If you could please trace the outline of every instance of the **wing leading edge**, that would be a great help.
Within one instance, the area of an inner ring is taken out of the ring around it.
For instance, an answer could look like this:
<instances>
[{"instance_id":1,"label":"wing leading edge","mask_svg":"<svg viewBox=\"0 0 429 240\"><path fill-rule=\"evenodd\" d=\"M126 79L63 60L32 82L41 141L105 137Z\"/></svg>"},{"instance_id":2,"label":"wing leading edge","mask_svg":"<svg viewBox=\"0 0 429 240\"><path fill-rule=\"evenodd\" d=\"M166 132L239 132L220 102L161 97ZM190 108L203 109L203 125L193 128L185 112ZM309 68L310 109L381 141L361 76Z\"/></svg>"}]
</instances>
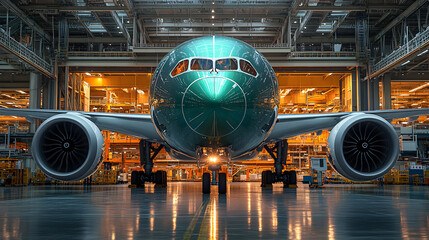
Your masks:
<instances>
[{"instance_id":1,"label":"wing leading edge","mask_svg":"<svg viewBox=\"0 0 429 240\"><path fill-rule=\"evenodd\" d=\"M38 109L22 109L4 108L0 108L0 115L16 116L34 119L47 119L55 115L62 114L77 114L89 119L101 129L125 134L160 143L164 142L157 132L149 114L131 114L109 113L89 112L60 110Z\"/></svg>"},{"instance_id":2,"label":"wing leading edge","mask_svg":"<svg viewBox=\"0 0 429 240\"><path fill-rule=\"evenodd\" d=\"M429 115L429 107L424 109L412 109L390 110L364 111L360 112L348 112L332 113L310 114L279 114L277 118L277 122L268 138L267 138L266 142L271 142L303 134L317 131L332 128L339 122L346 117L350 116L352 114L371 114L379 116L389 121L399 118L412 117L423 115Z\"/></svg>"}]
</instances>

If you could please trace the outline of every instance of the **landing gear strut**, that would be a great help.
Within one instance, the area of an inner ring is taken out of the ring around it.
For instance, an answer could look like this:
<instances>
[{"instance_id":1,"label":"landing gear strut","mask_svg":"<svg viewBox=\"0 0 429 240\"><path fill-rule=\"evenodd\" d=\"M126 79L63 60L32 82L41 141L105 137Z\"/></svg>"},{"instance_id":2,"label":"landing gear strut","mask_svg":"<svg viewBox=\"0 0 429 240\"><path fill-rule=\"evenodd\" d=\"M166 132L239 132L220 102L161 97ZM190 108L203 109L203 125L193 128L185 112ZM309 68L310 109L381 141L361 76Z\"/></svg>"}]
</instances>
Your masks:
<instances>
[{"instance_id":1,"label":"landing gear strut","mask_svg":"<svg viewBox=\"0 0 429 240\"><path fill-rule=\"evenodd\" d=\"M266 150L274 160L275 173L269 170L262 172L262 178L261 187L271 187L273 183L279 182L283 182L284 188L292 187L296 187L297 182L296 173L295 171L282 171L284 167L282 166L286 164L288 144L286 139L278 142L272 147L265 145L264 147Z\"/></svg>"},{"instance_id":2,"label":"landing gear strut","mask_svg":"<svg viewBox=\"0 0 429 240\"><path fill-rule=\"evenodd\" d=\"M144 187L144 182L150 182L155 183L155 187L167 187L167 173L164 171L158 171L154 173L152 172L153 166L153 160L162 149L164 146L160 144L157 148L151 143L145 140L140 140L139 144L140 158L141 165L144 171L132 171L131 178L131 184L140 187Z\"/></svg>"},{"instance_id":3,"label":"landing gear strut","mask_svg":"<svg viewBox=\"0 0 429 240\"><path fill-rule=\"evenodd\" d=\"M210 181L211 177L210 173L207 172L203 174L202 185L202 190L204 194L209 194L210 192L211 185L218 185L218 190L219 194L226 194L227 190L227 180L226 173L218 173L218 171L222 168L218 165L212 165L208 167L210 168L208 169L212 171L212 181ZM218 175L218 180L217 178Z\"/></svg>"}]
</instances>

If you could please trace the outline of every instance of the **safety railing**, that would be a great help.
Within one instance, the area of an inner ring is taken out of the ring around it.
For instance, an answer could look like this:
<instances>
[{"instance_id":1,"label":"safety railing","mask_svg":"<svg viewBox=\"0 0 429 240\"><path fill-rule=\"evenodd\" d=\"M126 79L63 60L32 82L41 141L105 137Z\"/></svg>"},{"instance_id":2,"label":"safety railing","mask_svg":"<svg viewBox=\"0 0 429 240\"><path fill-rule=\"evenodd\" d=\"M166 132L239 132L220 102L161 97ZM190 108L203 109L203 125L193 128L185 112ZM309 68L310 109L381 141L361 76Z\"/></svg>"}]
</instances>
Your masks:
<instances>
[{"instance_id":1,"label":"safety railing","mask_svg":"<svg viewBox=\"0 0 429 240\"><path fill-rule=\"evenodd\" d=\"M355 58L356 56L356 52L352 51L348 52L348 51L337 52L325 51L298 51L296 52L291 52L291 57L294 58L335 58L333 57L340 58L348 57L351 58Z\"/></svg>"},{"instance_id":2,"label":"safety railing","mask_svg":"<svg viewBox=\"0 0 429 240\"><path fill-rule=\"evenodd\" d=\"M102 52L95 52L77 51L70 51L66 53L68 57L131 57L133 56L133 52L116 51Z\"/></svg>"},{"instance_id":3,"label":"safety railing","mask_svg":"<svg viewBox=\"0 0 429 240\"><path fill-rule=\"evenodd\" d=\"M29 49L25 46L17 41L6 33L3 29L0 29L0 45L7 49L8 51L37 69L50 76L54 76L54 71L52 65L43 59L34 52Z\"/></svg>"},{"instance_id":4,"label":"safety railing","mask_svg":"<svg viewBox=\"0 0 429 240\"><path fill-rule=\"evenodd\" d=\"M429 44L429 27L427 27L425 31L419 33L412 39L382 59L376 63L371 65L371 77L372 77L395 65L400 61L410 54L414 53L417 50Z\"/></svg>"}]
</instances>

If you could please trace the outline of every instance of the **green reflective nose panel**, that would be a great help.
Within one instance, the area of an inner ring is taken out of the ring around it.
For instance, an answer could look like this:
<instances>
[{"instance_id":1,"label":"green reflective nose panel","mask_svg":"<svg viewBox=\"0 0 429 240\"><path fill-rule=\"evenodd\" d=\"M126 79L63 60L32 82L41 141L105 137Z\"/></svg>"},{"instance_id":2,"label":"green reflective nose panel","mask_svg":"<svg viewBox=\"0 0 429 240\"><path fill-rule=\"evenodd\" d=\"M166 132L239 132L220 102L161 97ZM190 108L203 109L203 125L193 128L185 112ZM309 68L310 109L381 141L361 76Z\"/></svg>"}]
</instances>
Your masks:
<instances>
[{"instance_id":1,"label":"green reflective nose panel","mask_svg":"<svg viewBox=\"0 0 429 240\"><path fill-rule=\"evenodd\" d=\"M204 136L217 137L221 137L231 133L241 125L246 113L246 98L242 89L237 83L230 79L223 77L205 77L197 80L190 84L186 90L182 102L182 111L184 119L190 128L197 133Z\"/></svg>"}]
</instances>

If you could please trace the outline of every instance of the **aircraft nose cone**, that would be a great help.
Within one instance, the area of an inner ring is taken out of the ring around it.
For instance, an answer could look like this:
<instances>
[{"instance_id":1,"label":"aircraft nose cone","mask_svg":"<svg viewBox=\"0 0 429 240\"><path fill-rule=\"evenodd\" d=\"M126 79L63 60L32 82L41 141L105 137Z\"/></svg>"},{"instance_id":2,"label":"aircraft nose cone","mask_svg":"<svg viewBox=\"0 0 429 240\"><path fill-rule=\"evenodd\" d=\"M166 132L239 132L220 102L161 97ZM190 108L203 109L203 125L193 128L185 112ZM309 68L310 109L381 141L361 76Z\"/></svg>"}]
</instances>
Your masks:
<instances>
[{"instance_id":1,"label":"aircraft nose cone","mask_svg":"<svg viewBox=\"0 0 429 240\"><path fill-rule=\"evenodd\" d=\"M182 101L182 111L184 119L190 128L197 133L204 136L217 137L228 135L240 126L246 114L246 98L242 89L237 83L230 79L222 77L206 77L195 81L189 85L184 94Z\"/></svg>"}]
</instances>

